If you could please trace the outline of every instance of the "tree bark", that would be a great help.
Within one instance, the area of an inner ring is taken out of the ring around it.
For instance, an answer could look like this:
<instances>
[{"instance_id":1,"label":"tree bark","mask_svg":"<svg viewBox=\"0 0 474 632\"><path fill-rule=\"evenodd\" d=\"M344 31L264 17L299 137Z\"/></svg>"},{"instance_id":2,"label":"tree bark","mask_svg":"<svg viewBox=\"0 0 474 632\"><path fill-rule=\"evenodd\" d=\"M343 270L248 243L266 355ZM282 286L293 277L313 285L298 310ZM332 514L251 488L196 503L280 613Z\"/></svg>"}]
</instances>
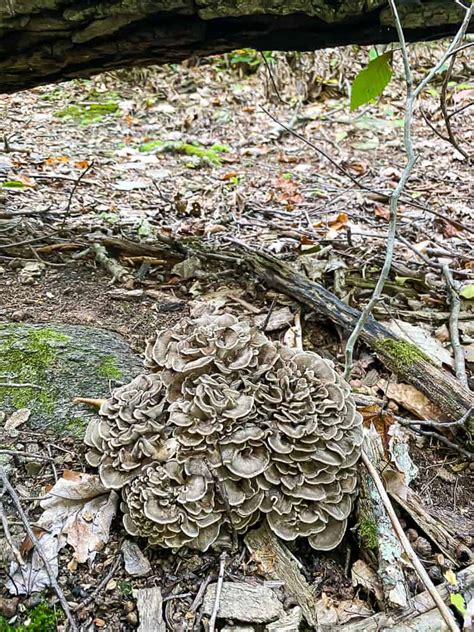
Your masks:
<instances>
[{"instance_id":1,"label":"tree bark","mask_svg":"<svg viewBox=\"0 0 474 632\"><path fill-rule=\"evenodd\" d=\"M176 62L192 56L204 56L243 47L252 47L261 50L311 50L342 45L384 43L398 40L387 0L342 0L336 3L331 0L186 0L1 0L0 5L0 92L12 92L42 84L77 77L86 77L101 71L122 67ZM419 41L447 36L455 32L463 18L463 8L452 0L412 0L400 4L400 13L408 41Z\"/></svg>"}]
</instances>

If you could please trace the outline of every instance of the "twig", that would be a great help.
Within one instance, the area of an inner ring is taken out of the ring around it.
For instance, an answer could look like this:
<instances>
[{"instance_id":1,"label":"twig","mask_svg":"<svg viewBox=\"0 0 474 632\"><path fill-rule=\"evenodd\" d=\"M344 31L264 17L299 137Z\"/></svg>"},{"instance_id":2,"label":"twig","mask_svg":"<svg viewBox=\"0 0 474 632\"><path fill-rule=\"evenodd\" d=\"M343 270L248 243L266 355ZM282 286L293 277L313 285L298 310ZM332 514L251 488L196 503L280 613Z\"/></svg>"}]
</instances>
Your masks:
<instances>
[{"instance_id":1,"label":"twig","mask_svg":"<svg viewBox=\"0 0 474 632\"><path fill-rule=\"evenodd\" d=\"M43 387L36 384L30 383L16 383L4 382L0 382L0 387L3 388L30 388L35 389L42 390Z\"/></svg>"},{"instance_id":2,"label":"twig","mask_svg":"<svg viewBox=\"0 0 474 632\"><path fill-rule=\"evenodd\" d=\"M294 324L295 342L295 346L298 351L303 351L303 336L301 318L301 310L296 310L294 317Z\"/></svg>"},{"instance_id":3,"label":"twig","mask_svg":"<svg viewBox=\"0 0 474 632\"><path fill-rule=\"evenodd\" d=\"M54 461L54 459L43 455L30 453L25 451L0 448L0 454L4 454L14 456L20 456L24 458L36 460L41 460L45 461L50 462Z\"/></svg>"},{"instance_id":4,"label":"twig","mask_svg":"<svg viewBox=\"0 0 474 632\"><path fill-rule=\"evenodd\" d=\"M20 552L14 543L10 532L9 527L8 520L4 510L3 502L0 499L0 519L3 527L5 538L12 551L19 566L21 568L25 565L25 561L23 559Z\"/></svg>"},{"instance_id":5,"label":"twig","mask_svg":"<svg viewBox=\"0 0 474 632\"><path fill-rule=\"evenodd\" d=\"M261 331L265 332L276 303L276 299L274 297L271 304L264 321L261 326Z\"/></svg>"},{"instance_id":6,"label":"twig","mask_svg":"<svg viewBox=\"0 0 474 632\"><path fill-rule=\"evenodd\" d=\"M68 201L64 210L64 214L63 219L61 225L61 229L63 229L65 225L66 220L69 216L71 208L73 198L78 187L81 182L87 173L91 170L94 165L94 161L92 161L81 173L75 180L74 184L72 188L69 196Z\"/></svg>"},{"instance_id":7,"label":"twig","mask_svg":"<svg viewBox=\"0 0 474 632\"><path fill-rule=\"evenodd\" d=\"M95 256L96 261L108 272L112 275L112 282L116 281L121 282L131 278L131 273L117 261L113 259L109 256L105 247L98 243L92 244L92 250Z\"/></svg>"},{"instance_id":8,"label":"twig","mask_svg":"<svg viewBox=\"0 0 474 632\"><path fill-rule=\"evenodd\" d=\"M81 397L77 397L72 400L72 403L75 405L79 404L83 404L91 406L97 409L101 407L103 403L107 401L106 399L92 398Z\"/></svg>"},{"instance_id":9,"label":"twig","mask_svg":"<svg viewBox=\"0 0 474 632\"><path fill-rule=\"evenodd\" d=\"M451 632L459 632L459 628L451 612L444 602L422 564L417 556L405 534L378 473L366 454L362 451L362 459L369 473L372 478L396 533L402 546L415 570L429 593Z\"/></svg>"},{"instance_id":10,"label":"twig","mask_svg":"<svg viewBox=\"0 0 474 632\"><path fill-rule=\"evenodd\" d=\"M448 137L447 139L453 146L466 160L471 159L469 155L459 144L451 128L451 119L448 112L447 105L447 94L448 86L456 59L458 53L454 53L451 57L451 59L445 75L440 94L440 107L443 117Z\"/></svg>"},{"instance_id":11,"label":"twig","mask_svg":"<svg viewBox=\"0 0 474 632\"><path fill-rule=\"evenodd\" d=\"M72 630L77 632L78 628L68 603L61 588L56 579L55 574L43 549L30 524L21 504L19 497L10 482L4 468L0 466L0 477L3 483L4 488L8 493L15 507L27 534L33 545L38 555L42 560L51 585L54 589L57 595L62 608Z\"/></svg>"},{"instance_id":12,"label":"twig","mask_svg":"<svg viewBox=\"0 0 474 632\"><path fill-rule=\"evenodd\" d=\"M220 557L220 565L218 578L216 587L215 600L214 605L209 624L208 632L215 632L215 627L219 606L223 583L224 579L225 567L227 557L227 553L224 551Z\"/></svg>"},{"instance_id":13,"label":"twig","mask_svg":"<svg viewBox=\"0 0 474 632\"><path fill-rule=\"evenodd\" d=\"M441 434L436 432L424 430L419 427L413 427L418 424L411 423L407 423L401 422L401 424L410 428L414 432L423 436L429 437L433 438L453 450L458 452L464 456L470 461L474 461L474 453L467 450L461 446L449 440L448 438ZM423 424L423 422L419 422L419 424Z\"/></svg>"},{"instance_id":14,"label":"twig","mask_svg":"<svg viewBox=\"0 0 474 632\"><path fill-rule=\"evenodd\" d=\"M459 332L459 316L461 303L456 285L447 263L442 268L450 298L450 307L449 328L452 350L453 348L455 373L459 381L467 388L469 388L465 365L465 360L463 350L460 343Z\"/></svg>"},{"instance_id":15,"label":"twig","mask_svg":"<svg viewBox=\"0 0 474 632\"><path fill-rule=\"evenodd\" d=\"M404 124L404 144L407 160L399 181L390 198L390 213L385 260L377 283L371 298L362 312L358 321L347 342L345 354L345 369L344 376L347 380L352 370L354 348L360 334L371 314L374 307L381 295L392 265L397 223L397 212L398 202L409 178L416 161L412 139L412 123L415 100L425 88L445 62L452 50L456 48L463 36L472 16L474 8L474 3L471 3L461 26L446 52L437 63L414 88L413 80L403 28L399 16L395 0L389 0L389 4L393 14L401 49L407 89Z\"/></svg>"},{"instance_id":16,"label":"twig","mask_svg":"<svg viewBox=\"0 0 474 632\"><path fill-rule=\"evenodd\" d=\"M98 585L91 594L87 596L84 600L74 607L73 611L76 612L84 608L95 599L97 595L101 592L111 579L116 571L119 565L121 557L121 553L119 553L116 558L114 562L111 566L108 573L103 578Z\"/></svg>"}]
</instances>

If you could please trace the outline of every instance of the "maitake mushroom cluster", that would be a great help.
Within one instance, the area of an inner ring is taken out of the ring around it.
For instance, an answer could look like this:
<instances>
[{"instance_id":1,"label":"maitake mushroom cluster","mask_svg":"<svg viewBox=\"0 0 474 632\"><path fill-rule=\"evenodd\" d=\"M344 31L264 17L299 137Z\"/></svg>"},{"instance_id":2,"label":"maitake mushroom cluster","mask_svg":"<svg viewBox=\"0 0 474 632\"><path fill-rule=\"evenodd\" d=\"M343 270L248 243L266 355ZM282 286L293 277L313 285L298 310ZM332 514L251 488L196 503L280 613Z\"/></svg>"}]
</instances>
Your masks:
<instances>
[{"instance_id":1,"label":"maitake mushroom cluster","mask_svg":"<svg viewBox=\"0 0 474 632\"><path fill-rule=\"evenodd\" d=\"M116 389L100 410L100 418L91 422L86 433L89 463L98 467L102 482L111 489L121 489L125 529L131 534L145 537L155 546L178 548L186 545L203 551L231 530L240 534L264 518L274 533L285 541L304 536L316 550L329 550L337 546L343 538L357 483L356 464L361 451L362 435L361 418L356 409L347 384L335 373L331 363L314 353L295 350L271 341L261 331L227 313L184 320L174 328L161 331L146 349L146 366L152 373L137 376L131 383Z\"/></svg>"}]
</instances>

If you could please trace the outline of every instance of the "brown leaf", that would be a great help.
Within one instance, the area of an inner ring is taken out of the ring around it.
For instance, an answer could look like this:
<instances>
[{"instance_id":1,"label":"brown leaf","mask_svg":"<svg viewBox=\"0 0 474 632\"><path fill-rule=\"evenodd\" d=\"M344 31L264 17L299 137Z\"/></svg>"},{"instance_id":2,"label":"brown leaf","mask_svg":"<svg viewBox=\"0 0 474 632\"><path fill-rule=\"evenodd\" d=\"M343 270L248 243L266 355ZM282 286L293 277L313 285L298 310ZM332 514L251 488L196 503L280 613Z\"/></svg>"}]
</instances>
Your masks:
<instances>
[{"instance_id":1,"label":"brown leaf","mask_svg":"<svg viewBox=\"0 0 474 632\"><path fill-rule=\"evenodd\" d=\"M328 225L329 225L331 229L337 231L344 227L348 223L349 217L347 213L342 212L334 216L328 221Z\"/></svg>"},{"instance_id":2,"label":"brown leaf","mask_svg":"<svg viewBox=\"0 0 474 632\"><path fill-rule=\"evenodd\" d=\"M383 204L376 202L374 204L374 215L377 217L384 219L388 221L390 217L390 212L387 206Z\"/></svg>"},{"instance_id":3,"label":"brown leaf","mask_svg":"<svg viewBox=\"0 0 474 632\"><path fill-rule=\"evenodd\" d=\"M359 410L363 417L363 425L368 428L372 425L374 426L377 432L382 439L385 451L388 452L389 440L389 436L388 432L390 427L395 421L392 413L385 411L383 411L379 405L376 404L370 405L360 409Z\"/></svg>"},{"instance_id":4,"label":"brown leaf","mask_svg":"<svg viewBox=\"0 0 474 632\"><path fill-rule=\"evenodd\" d=\"M387 386L385 382L385 392L386 396L393 400L406 409L414 414L420 419L441 421L445 418L441 410L429 400L426 396L413 386L409 384L399 383L389 383Z\"/></svg>"}]
</instances>

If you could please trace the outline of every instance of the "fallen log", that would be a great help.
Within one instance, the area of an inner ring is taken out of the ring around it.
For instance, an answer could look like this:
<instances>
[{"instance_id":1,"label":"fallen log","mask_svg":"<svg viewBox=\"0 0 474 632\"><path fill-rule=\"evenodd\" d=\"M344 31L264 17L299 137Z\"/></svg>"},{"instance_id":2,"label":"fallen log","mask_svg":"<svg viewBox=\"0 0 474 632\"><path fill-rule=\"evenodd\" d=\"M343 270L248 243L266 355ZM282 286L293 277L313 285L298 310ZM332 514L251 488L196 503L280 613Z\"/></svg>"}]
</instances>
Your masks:
<instances>
[{"instance_id":1,"label":"fallen log","mask_svg":"<svg viewBox=\"0 0 474 632\"><path fill-rule=\"evenodd\" d=\"M456 378L441 367L437 366L417 345L403 340L374 319L370 317L361 333L361 338L376 354L384 365L396 374L400 380L410 383L422 392L433 402L452 420L465 418L464 425L468 433L474 433L474 394L461 384ZM233 255L249 265L267 285L293 298L321 314L348 332L353 330L360 316L360 312L346 304L321 285L310 280L302 274L294 270L291 265L263 252L255 250L239 242L233 242ZM192 250L204 257L204 251L194 244Z\"/></svg>"}]
</instances>

